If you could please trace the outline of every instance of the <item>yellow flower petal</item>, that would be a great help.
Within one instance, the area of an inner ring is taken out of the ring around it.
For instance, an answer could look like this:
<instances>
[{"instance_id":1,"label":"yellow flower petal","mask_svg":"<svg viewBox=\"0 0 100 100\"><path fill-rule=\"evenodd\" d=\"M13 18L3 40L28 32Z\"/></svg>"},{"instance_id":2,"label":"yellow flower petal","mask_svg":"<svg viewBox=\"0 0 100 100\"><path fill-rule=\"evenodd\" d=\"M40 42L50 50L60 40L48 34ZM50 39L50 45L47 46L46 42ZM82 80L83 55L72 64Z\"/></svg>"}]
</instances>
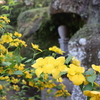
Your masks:
<instances>
[{"instance_id":1,"label":"yellow flower petal","mask_svg":"<svg viewBox=\"0 0 100 100\"><path fill-rule=\"evenodd\" d=\"M58 69L54 69L52 72L53 79L54 78L56 79L59 78L60 71Z\"/></svg>"},{"instance_id":2,"label":"yellow flower petal","mask_svg":"<svg viewBox=\"0 0 100 100\"><path fill-rule=\"evenodd\" d=\"M75 75L71 77L68 78L73 82L74 85L80 85L85 81L85 77L81 74L77 75Z\"/></svg>"},{"instance_id":3,"label":"yellow flower petal","mask_svg":"<svg viewBox=\"0 0 100 100\"><path fill-rule=\"evenodd\" d=\"M36 74L39 78L40 74L44 71L43 70L42 68L37 68L36 70Z\"/></svg>"},{"instance_id":4,"label":"yellow flower petal","mask_svg":"<svg viewBox=\"0 0 100 100\"><path fill-rule=\"evenodd\" d=\"M93 64L92 67L93 69L99 72L100 72L100 66L97 66Z\"/></svg>"}]
</instances>

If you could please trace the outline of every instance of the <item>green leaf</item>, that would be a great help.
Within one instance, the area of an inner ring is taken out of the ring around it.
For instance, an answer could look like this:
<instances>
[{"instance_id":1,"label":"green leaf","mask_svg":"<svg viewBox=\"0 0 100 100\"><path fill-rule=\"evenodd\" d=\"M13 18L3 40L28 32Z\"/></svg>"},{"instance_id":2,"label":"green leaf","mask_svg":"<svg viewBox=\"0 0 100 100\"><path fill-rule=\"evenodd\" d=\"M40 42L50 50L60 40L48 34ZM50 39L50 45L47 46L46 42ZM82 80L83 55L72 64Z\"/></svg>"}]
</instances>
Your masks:
<instances>
[{"instance_id":1,"label":"green leaf","mask_svg":"<svg viewBox=\"0 0 100 100\"><path fill-rule=\"evenodd\" d=\"M17 54L15 59L18 64L20 64L22 60L21 56L19 54L17 57Z\"/></svg>"},{"instance_id":2,"label":"green leaf","mask_svg":"<svg viewBox=\"0 0 100 100\"><path fill-rule=\"evenodd\" d=\"M96 74L94 74L92 75L88 77L87 76L87 81L91 83L92 83L93 86L93 83L96 78Z\"/></svg>"},{"instance_id":3,"label":"green leaf","mask_svg":"<svg viewBox=\"0 0 100 100\"><path fill-rule=\"evenodd\" d=\"M15 71L14 74L17 75L22 75L24 73L21 71Z\"/></svg>"},{"instance_id":4,"label":"green leaf","mask_svg":"<svg viewBox=\"0 0 100 100\"><path fill-rule=\"evenodd\" d=\"M8 10L9 10L9 6L2 6L3 9Z\"/></svg>"},{"instance_id":5,"label":"green leaf","mask_svg":"<svg viewBox=\"0 0 100 100\"><path fill-rule=\"evenodd\" d=\"M88 75L93 75L94 73L94 71L92 70L88 70L90 71L87 71L83 74Z\"/></svg>"},{"instance_id":6,"label":"green leaf","mask_svg":"<svg viewBox=\"0 0 100 100\"><path fill-rule=\"evenodd\" d=\"M3 61L2 64L4 66L9 66L13 63L10 62L7 62Z\"/></svg>"},{"instance_id":7,"label":"green leaf","mask_svg":"<svg viewBox=\"0 0 100 100\"><path fill-rule=\"evenodd\" d=\"M37 77L33 79L35 80L33 81L38 81L38 77Z\"/></svg>"},{"instance_id":8,"label":"green leaf","mask_svg":"<svg viewBox=\"0 0 100 100\"><path fill-rule=\"evenodd\" d=\"M60 86L56 86L56 88L61 90L62 88L62 86L58 85Z\"/></svg>"},{"instance_id":9,"label":"green leaf","mask_svg":"<svg viewBox=\"0 0 100 100\"><path fill-rule=\"evenodd\" d=\"M82 91L84 85L85 84L82 84L80 85L79 86Z\"/></svg>"},{"instance_id":10,"label":"green leaf","mask_svg":"<svg viewBox=\"0 0 100 100\"><path fill-rule=\"evenodd\" d=\"M54 92L54 90L52 89L50 89L50 93Z\"/></svg>"},{"instance_id":11,"label":"green leaf","mask_svg":"<svg viewBox=\"0 0 100 100\"><path fill-rule=\"evenodd\" d=\"M87 97L87 100L90 100L91 97Z\"/></svg>"},{"instance_id":12,"label":"green leaf","mask_svg":"<svg viewBox=\"0 0 100 100\"><path fill-rule=\"evenodd\" d=\"M59 76L66 74L66 72L60 72Z\"/></svg>"},{"instance_id":13,"label":"green leaf","mask_svg":"<svg viewBox=\"0 0 100 100\"><path fill-rule=\"evenodd\" d=\"M83 89L83 91L88 90L92 90L93 89L93 85L90 83L86 85Z\"/></svg>"},{"instance_id":14,"label":"green leaf","mask_svg":"<svg viewBox=\"0 0 100 100\"><path fill-rule=\"evenodd\" d=\"M37 95L33 96L39 99L41 99L39 95Z\"/></svg>"},{"instance_id":15,"label":"green leaf","mask_svg":"<svg viewBox=\"0 0 100 100\"><path fill-rule=\"evenodd\" d=\"M29 86L24 85L20 88L24 89L29 88Z\"/></svg>"},{"instance_id":16,"label":"green leaf","mask_svg":"<svg viewBox=\"0 0 100 100\"><path fill-rule=\"evenodd\" d=\"M73 56L70 54L66 60L65 63L68 64L69 64L69 63L71 60Z\"/></svg>"},{"instance_id":17,"label":"green leaf","mask_svg":"<svg viewBox=\"0 0 100 100\"><path fill-rule=\"evenodd\" d=\"M25 57L23 57L22 60L23 61L27 58Z\"/></svg>"},{"instance_id":18,"label":"green leaf","mask_svg":"<svg viewBox=\"0 0 100 100\"><path fill-rule=\"evenodd\" d=\"M32 61L32 59L29 59L24 62L24 63L28 63Z\"/></svg>"}]
</instances>

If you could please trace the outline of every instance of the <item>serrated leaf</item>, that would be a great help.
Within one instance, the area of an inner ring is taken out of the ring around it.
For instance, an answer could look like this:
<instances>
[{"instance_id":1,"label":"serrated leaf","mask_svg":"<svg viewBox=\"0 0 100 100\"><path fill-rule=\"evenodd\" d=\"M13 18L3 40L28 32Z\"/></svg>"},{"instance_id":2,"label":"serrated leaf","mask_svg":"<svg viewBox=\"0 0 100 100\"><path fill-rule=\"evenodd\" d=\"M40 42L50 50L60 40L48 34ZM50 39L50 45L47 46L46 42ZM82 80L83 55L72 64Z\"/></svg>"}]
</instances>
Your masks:
<instances>
[{"instance_id":1,"label":"serrated leaf","mask_svg":"<svg viewBox=\"0 0 100 100\"><path fill-rule=\"evenodd\" d=\"M87 76L87 81L91 83L92 83L93 86L93 83L96 78L96 74L94 74L92 75L88 77Z\"/></svg>"},{"instance_id":2,"label":"serrated leaf","mask_svg":"<svg viewBox=\"0 0 100 100\"><path fill-rule=\"evenodd\" d=\"M69 64L69 63L71 60L73 56L70 54L66 60L65 63L68 64Z\"/></svg>"},{"instance_id":3,"label":"serrated leaf","mask_svg":"<svg viewBox=\"0 0 100 100\"><path fill-rule=\"evenodd\" d=\"M21 71L15 71L14 74L17 75L22 75L24 73Z\"/></svg>"}]
</instances>

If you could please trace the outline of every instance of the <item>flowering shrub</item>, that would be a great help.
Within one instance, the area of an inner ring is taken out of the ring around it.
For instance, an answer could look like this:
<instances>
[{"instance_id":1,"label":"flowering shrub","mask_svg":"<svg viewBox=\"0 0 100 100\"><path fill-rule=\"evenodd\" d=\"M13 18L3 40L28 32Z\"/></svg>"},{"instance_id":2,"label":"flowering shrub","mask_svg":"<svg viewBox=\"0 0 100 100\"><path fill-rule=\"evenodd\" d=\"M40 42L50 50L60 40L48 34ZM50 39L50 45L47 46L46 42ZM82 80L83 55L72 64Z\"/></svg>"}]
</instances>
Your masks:
<instances>
[{"instance_id":1,"label":"flowering shrub","mask_svg":"<svg viewBox=\"0 0 100 100\"><path fill-rule=\"evenodd\" d=\"M95 80L97 76L97 71L99 74L100 70L100 66L97 66L93 64L91 69L90 70L86 70L83 66L82 68L80 61L70 55L66 58L63 56L57 57L56 59L56 54L58 53L62 55L63 55L64 52L62 50L55 46L49 48L48 50L53 53L50 53L52 54L45 57L39 57L39 58L35 60L34 57L40 52L44 52L44 50L41 50L38 45L32 43L33 57L34 58L28 59L27 59L21 56L20 54L20 50L22 46L26 47L27 45L24 41L19 38L22 36L21 34L17 32L11 33L7 32L7 33L2 34L0 38L0 100L7 100L6 96L8 92L8 91L13 90L20 94L22 93L25 95L19 95L21 100L35 100L36 97L39 98L36 94L32 97L25 97L26 90L24 89L34 87L38 89L38 90L42 90L47 89L47 91L48 95L51 91L52 93L51 88L57 88L58 91L55 92L53 96L58 97L64 97L71 96L71 94L66 90L66 86L63 84L63 80L62 75L66 75L73 84L76 85L80 86L80 88L84 94L84 95L88 96L88 99L91 100L99 100L100 96L100 92L97 89L97 87L100 87L100 85L95 82ZM7 17L3 16L0 16L0 29L2 29L4 25L10 21ZM26 65L26 63L30 63L31 66L27 68ZM11 48L15 48L14 49L13 51L8 50ZM13 99L18 100L17 97L12 97ZM59 85L55 84L55 82L59 82Z\"/></svg>"}]
</instances>

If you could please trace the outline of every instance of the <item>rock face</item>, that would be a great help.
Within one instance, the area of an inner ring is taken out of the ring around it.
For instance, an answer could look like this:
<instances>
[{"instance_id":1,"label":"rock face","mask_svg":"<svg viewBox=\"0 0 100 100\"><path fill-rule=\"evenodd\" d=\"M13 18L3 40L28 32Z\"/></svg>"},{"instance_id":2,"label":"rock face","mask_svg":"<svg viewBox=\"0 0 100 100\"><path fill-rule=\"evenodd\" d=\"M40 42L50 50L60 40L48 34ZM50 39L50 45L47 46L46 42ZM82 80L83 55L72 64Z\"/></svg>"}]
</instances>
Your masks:
<instances>
[{"instance_id":1,"label":"rock face","mask_svg":"<svg viewBox=\"0 0 100 100\"><path fill-rule=\"evenodd\" d=\"M88 6L88 10L89 14L88 12L89 18L88 16L87 24L82 27L84 28L82 28L73 36L72 37L69 42L69 52L73 54L75 56L80 60L81 60L83 66L90 68L91 64L93 64L100 65L100 46L99 48L100 40L100 27L99 29L100 25L100 8L99 10L100 1L98 0L90 0L90 2Z\"/></svg>"},{"instance_id":2,"label":"rock face","mask_svg":"<svg viewBox=\"0 0 100 100\"><path fill-rule=\"evenodd\" d=\"M89 12L88 15L87 24L83 26L83 28L81 29L70 39L69 44L69 52L75 56L81 61L81 65L85 67L86 68L91 68L91 64L93 64L100 65L100 45L99 47L100 41L100 0L89 0L89 2L87 12ZM72 100L74 99L75 100L86 100L86 97L83 95L78 86L74 86L72 96ZM97 80L99 79L100 81L100 75ZM99 81L96 82L99 83Z\"/></svg>"},{"instance_id":3,"label":"rock face","mask_svg":"<svg viewBox=\"0 0 100 100\"><path fill-rule=\"evenodd\" d=\"M50 12L51 14L62 13L74 13L78 14L83 17L86 17L87 19L87 8L88 10L87 6L89 2L89 0L52 0L50 8Z\"/></svg>"},{"instance_id":4,"label":"rock face","mask_svg":"<svg viewBox=\"0 0 100 100\"><path fill-rule=\"evenodd\" d=\"M100 24L94 23L92 24L83 25L85 26L81 29L70 39L69 44L69 52L78 58L81 62L82 66L84 66L85 68L89 68L91 67L91 63L92 64L100 65L100 45L99 47L100 41L100 28L99 30Z\"/></svg>"},{"instance_id":5,"label":"rock face","mask_svg":"<svg viewBox=\"0 0 100 100\"><path fill-rule=\"evenodd\" d=\"M77 14L85 19L86 19L86 23L82 28L77 31L75 35L73 35L69 41L69 47L68 45L69 53L73 54L73 56L75 56L82 62L82 66L87 67L85 68L90 68L91 64L95 64L100 65L100 45L99 47L100 41L100 0L52 0L51 6L50 8L50 12L51 14L62 13L62 12L65 13L73 13Z\"/></svg>"},{"instance_id":6,"label":"rock face","mask_svg":"<svg viewBox=\"0 0 100 100\"><path fill-rule=\"evenodd\" d=\"M44 7L46 8L36 9L34 9L28 10L20 14L18 18L18 29L17 30L21 33L23 34L23 38L30 35L38 30L41 22L42 21L44 16L47 14L49 15L48 10L49 12L48 7Z\"/></svg>"},{"instance_id":7,"label":"rock face","mask_svg":"<svg viewBox=\"0 0 100 100\"><path fill-rule=\"evenodd\" d=\"M68 49L70 53L81 61L81 65L85 67L86 69L91 67L91 63L92 64L100 65L100 34L100 0L52 0L51 7L50 12L51 10L51 14L62 13L60 12L69 13L74 13L79 15L85 19L86 21L86 25L83 26L80 30L76 32L76 34L72 36L72 37L69 41ZM74 86L71 100L86 100L86 97L83 95L78 86ZM100 76L99 79L100 81Z\"/></svg>"}]
</instances>

